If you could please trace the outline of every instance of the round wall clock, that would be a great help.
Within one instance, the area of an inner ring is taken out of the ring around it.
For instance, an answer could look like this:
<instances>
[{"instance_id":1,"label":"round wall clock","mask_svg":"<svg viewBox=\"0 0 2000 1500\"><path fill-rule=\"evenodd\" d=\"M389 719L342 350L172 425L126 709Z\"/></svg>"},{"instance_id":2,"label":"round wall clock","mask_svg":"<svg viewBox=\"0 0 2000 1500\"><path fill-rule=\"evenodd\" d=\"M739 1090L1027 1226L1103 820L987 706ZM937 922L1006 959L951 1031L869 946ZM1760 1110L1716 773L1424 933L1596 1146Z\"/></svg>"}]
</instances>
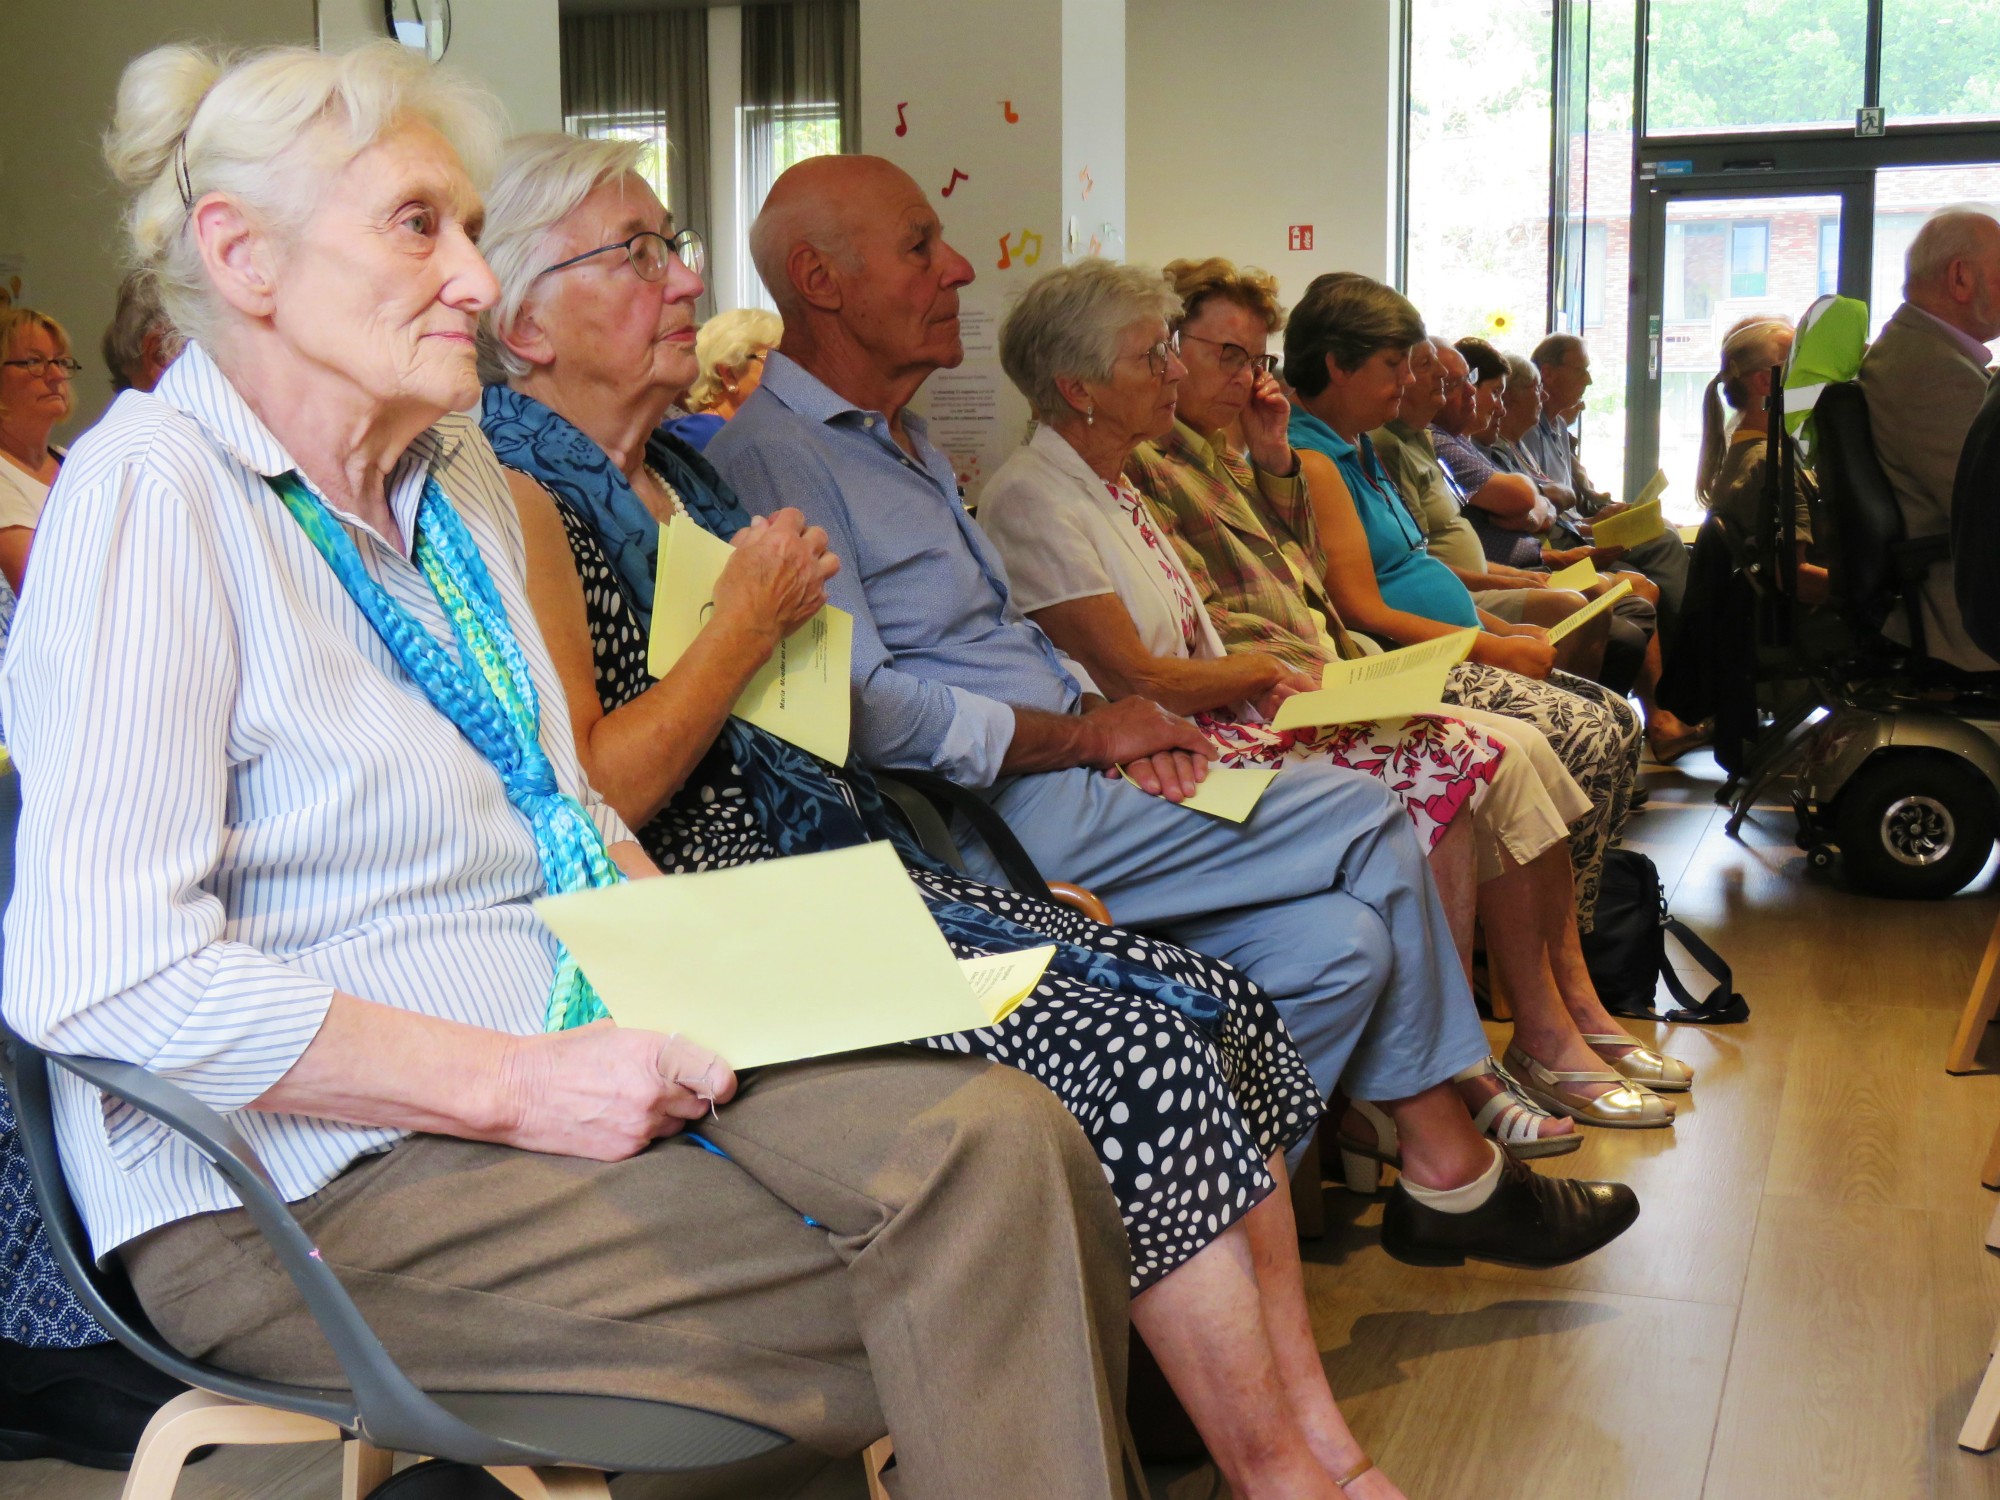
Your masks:
<instances>
[{"instance_id":1,"label":"round wall clock","mask_svg":"<svg viewBox=\"0 0 2000 1500\"><path fill-rule=\"evenodd\" d=\"M388 34L399 42L422 53L434 63L443 57L449 44L451 29L451 9L449 0L384 0L385 18Z\"/></svg>"}]
</instances>

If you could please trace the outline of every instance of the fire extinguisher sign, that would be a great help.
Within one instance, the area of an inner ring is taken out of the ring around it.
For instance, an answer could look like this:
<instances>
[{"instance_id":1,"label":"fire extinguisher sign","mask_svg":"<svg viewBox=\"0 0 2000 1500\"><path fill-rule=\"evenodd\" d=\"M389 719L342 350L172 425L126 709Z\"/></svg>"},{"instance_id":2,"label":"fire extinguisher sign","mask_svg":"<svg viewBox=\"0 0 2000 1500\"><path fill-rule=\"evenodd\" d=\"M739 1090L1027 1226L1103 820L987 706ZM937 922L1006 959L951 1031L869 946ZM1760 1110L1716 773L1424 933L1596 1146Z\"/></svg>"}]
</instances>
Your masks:
<instances>
[{"instance_id":1,"label":"fire extinguisher sign","mask_svg":"<svg viewBox=\"0 0 2000 1500\"><path fill-rule=\"evenodd\" d=\"M1288 232L1288 248L1292 251L1311 251L1314 247L1314 226L1310 224L1290 226Z\"/></svg>"}]
</instances>

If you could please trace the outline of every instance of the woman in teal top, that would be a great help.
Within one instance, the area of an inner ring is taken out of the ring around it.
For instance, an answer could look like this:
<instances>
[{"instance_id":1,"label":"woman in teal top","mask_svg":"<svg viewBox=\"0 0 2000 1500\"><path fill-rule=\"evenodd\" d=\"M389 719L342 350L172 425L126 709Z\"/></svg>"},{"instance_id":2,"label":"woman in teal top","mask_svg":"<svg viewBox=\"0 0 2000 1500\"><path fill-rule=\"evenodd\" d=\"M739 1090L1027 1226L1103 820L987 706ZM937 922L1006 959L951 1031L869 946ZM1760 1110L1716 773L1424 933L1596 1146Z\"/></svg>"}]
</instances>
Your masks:
<instances>
[{"instance_id":1,"label":"woman in teal top","mask_svg":"<svg viewBox=\"0 0 2000 1500\"><path fill-rule=\"evenodd\" d=\"M1360 433L1357 446L1309 411L1294 407L1288 435L1295 450L1323 454L1334 462L1346 483L1363 528L1381 595L1392 607L1458 627L1479 626L1481 621L1468 590L1444 564L1429 556L1425 539L1405 506L1390 494L1370 439Z\"/></svg>"}]
</instances>

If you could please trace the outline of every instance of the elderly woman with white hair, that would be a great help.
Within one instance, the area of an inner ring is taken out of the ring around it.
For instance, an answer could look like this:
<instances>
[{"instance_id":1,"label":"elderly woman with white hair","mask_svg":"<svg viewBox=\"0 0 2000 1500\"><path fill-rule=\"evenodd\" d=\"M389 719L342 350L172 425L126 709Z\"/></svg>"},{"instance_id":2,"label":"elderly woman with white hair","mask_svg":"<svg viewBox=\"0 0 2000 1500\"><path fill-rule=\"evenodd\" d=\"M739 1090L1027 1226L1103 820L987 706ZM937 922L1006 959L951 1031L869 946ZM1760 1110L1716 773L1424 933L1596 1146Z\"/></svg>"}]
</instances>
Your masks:
<instances>
[{"instance_id":1,"label":"elderly woman with white hair","mask_svg":"<svg viewBox=\"0 0 2000 1500\"><path fill-rule=\"evenodd\" d=\"M1183 295L1156 270L1085 259L1048 273L1023 293L1000 330L1001 363L1032 406L1038 425L1029 443L1005 463L983 493L979 519L1006 562L1009 581L1023 610L1113 698L1139 692L1196 719L1226 766L1281 767L1295 759L1320 760L1380 778L1398 795L1425 840L1440 887L1457 884L1457 871L1438 868L1454 827L1471 832L1477 884L1462 896L1467 941L1475 899L1496 977L1513 999L1517 1019L1513 1067L1568 1074L1563 1102L1588 1123L1629 1127L1666 1126L1673 1111L1643 1085L1603 1073L1551 972L1556 951L1576 941L1566 824L1589 804L1533 730L1505 718L1423 714L1401 722L1345 724L1317 732L1273 731L1267 720L1294 686L1318 686L1271 654L1226 651L1194 581L1125 473L1139 444L1167 438L1189 369L1172 348L1204 361L1208 335L1168 331L1183 315ZM1537 1156L1575 1147L1570 1127L1514 1094L1488 1058L1457 1080L1480 1125L1517 1155ZM1246 363L1241 426L1267 474L1285 465L1287 404L1269 373ZM1381 1112L1361 1103L1342 1140L1385 1157L1394 1151ZM1591 993L1583 1030L1634 1047ZM1236 280L1212 282L1211 294L1238 293Z\"/></svg>"},{"instance_id":2,"label":"elderly woman with white hair","mask_svg":"<svg viewBox=\"0 0 2000 1500\"><path fill-rule=\"evenodd\" d=\"M1723 341L1719 369L1704 391L1702 440L1696 490L1702 505L1725 519L1743 544L1753 543L1764 521L1764 501L1770 441L1770 400L1778 371L1789 357L1796 336L1790 322L1774 318L1751 318L1733 328ZM1796 491L1793 514L1797 598L1804 604L1821 604L1830 596L1829 574L1823 563L1812 561L1812 506L1818 495L1813 473L1801 465L1794 468ZM1725 416L1725 408L1734 413L1733 427ZM1781 434L1778 441L1790 445L1790 436Z\"/></svg>"},{"instance_id":3,"label":"elderly woman with white hair","mask_svg":"<svg viewBox=\"0 0 2000 1500\"><path fill-rule=\"evenodd\" d=\"M895 842L939 928L961 956L1053 940L1059 953L1039 990L1001 1025L928 1044L1005 1062L1044 1082L1083 1123L1121 1207L1132 1255L1132 1317L1240 1495L1396 1496L1357 1446L1328 1390L1311 1333L1282 1157L1321 1112L1313 1082L1265 998L1226 966L1170 944L1099 924L1065 907L981 885L930 862L889 814L865 770L829 764L727 714L738 692L783 635L818 609L827 539L791 511L752 521L706 461L652 425L696 375L685 335L702 282L679 256L588 255L647 235L671 245L672 228L626 144L537 135L512 142L491 196L484 241L502 289L484 330L487 368L506 377L485 392L484 427L512 476L527 541L530 591L566 687L585 765L658 863L676 869L716 868L876 839ZM644 664L659 525L671 521L734 539L735 554L717 589L715 614L692 650L656 682Z\"/></svg>"},{"instance_id":4,"label":"elderly woman with white hair","mask_svg":"<svg viewBox=\"0 0 2000 1500\"><path fill-rule=\"evenodd\" d=\"M701 324L694 343L699 375L682 403L691 416L669 423L671 433L699 451L760 387L764 360L783 337L783 322L776 312L755 307L735 309L718 314Z\"/></svg>"},{"instance_id":5,"label":"elderly woman with white hair","mask_svg":"<svg viewBox=\"0 0 2000 1500\"><path fill-rule=\"evenodd\" d=\"M0 688L25 793L16 890L7 914L6 1019L37 1046L133 1061L232 1115L317 1247L413 1380L432 1389L594 1393L695 1404L766 1424L799 1440L788 1461L816 1474L892 1429L911 1494L1120 1497L1116 1424L1125 1334L1123 1236L1096 1162L1068 1113L1013 1070L911 1050L771 1068L739 1083L724 1060L682 1039L609 1023L586 979L532 913L534 898L657 873L583 775L556 673L526 597L519 523L499 464L464 408L476 401L475 326L497 288L474 243L498 136L489 99L385 42L339 56L288 47L222 58L181 46L145 54L127 69L106 151L131 196L130 237L188 345L153 394L123 397L65 463ZM65 1076L55 1099L64 1162L98 1255L120 1254L150 1318L174 1345L223 1367L305 1386L344 1378L246 1216L189 1145Z\"/></svg>"}]
</instances>

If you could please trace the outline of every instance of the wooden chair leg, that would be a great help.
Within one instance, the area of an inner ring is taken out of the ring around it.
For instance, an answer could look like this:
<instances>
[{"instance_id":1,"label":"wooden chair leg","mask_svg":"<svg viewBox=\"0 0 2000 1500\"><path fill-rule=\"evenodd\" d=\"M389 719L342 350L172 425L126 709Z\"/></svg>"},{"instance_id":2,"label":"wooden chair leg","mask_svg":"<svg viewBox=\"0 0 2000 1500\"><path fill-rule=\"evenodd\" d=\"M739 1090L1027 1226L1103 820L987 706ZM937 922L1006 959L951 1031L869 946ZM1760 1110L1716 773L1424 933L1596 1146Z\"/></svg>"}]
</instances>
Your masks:
<instances>
[{"instance_id":1,"label":"wooden chair leg","mask_svg":"<svg viewBox=\"0 0 2000 1500\"><path fill-rule=\"evenodd\" d=\"M338 1427L319 1419L242 1402L204 1391L190 1390L162 1406L145 1427L122 1493L122 1500L171 1500L190 1452L208 1445L270 1445L341 1440L343 1435Z\"/></svg>"},{"instance_id":2,"label":"wooden chair leg","mask_svg":"<svg viewBox=\"0 0 2000 1500\"><path fill-rule=\"evenodd\" d=\"M1981 1175L1982 1184L1990 1189L2000 1189L2000 1129L1996 1129Z\"/></svg>"},{"instance_id":3,"label":"wooden chair leg","mask_svg":"<svg viewBox=\"0 0 2000 1500\"><path fill-rule=\"evenodd\" d=\"M379 1449L358 1439L347 1439L342 1447L342 1500L364 1500L392 1476L395 1455L392 1451Z\"/></svg>"},{"instance_id":4,"label":"wooden chair leg","mask_svg":"<svg viewBox=\"0 0 2000 1500\"><path fill-rule=\"evenodd\" d=\"M1986 1245L1990 1249L2000 1253L2000 1205L1996 1205L1996 1209L1986 1233Z\"/></svg>"},{"instance_id":5,"label":"wooden chair leg","mask_svg":"<svg viewBox=\"0 0 2000 1500\"><path fill-rule=\"evenodd\" d=\"M1969 1451L1985 1453L2000 1445L2000 1356L2000 1331L1997 1330L1988 1365L1958 1438L1958 1446Z\"/></svg>"},{"instance_id":6,"label":"wooden chair leg","mask_svg":"<svg viewBox=\"0 0 2000 1500\"><path fill-rule=\"evenodd\" d=\"M2000 920L1997 920L1983 957L1952 1043L1947 1063L1947 1071L1955 1075L1976 1071L1976 1055L1986 1027L2000 1010Z\"/></svg>"},{"instance_id":7,"label":"wooden chair leg","mask_svg":"<svg viewBox=\"0 0 2000 1500\"><path fill-rule=\"evenodd\" d=\"M882 1472L887 1466L894 1453L892 1438L886 1437L867 1447L862 1456L870 1500L890 1500L889 1494L881 1479Z\"/></svg>"},{"instance_id":8,"label":"wooden chair leg","mask_svg":"<svg viewBox=\"0 0 2000 1500\"><path fill-rule=\"evenodd\" d=\"M532 1467L492 1467L486 1471L521 1500L609 1500L608 1477L598 1470L562 1466Z\"/></svg>"}]
</instances>

